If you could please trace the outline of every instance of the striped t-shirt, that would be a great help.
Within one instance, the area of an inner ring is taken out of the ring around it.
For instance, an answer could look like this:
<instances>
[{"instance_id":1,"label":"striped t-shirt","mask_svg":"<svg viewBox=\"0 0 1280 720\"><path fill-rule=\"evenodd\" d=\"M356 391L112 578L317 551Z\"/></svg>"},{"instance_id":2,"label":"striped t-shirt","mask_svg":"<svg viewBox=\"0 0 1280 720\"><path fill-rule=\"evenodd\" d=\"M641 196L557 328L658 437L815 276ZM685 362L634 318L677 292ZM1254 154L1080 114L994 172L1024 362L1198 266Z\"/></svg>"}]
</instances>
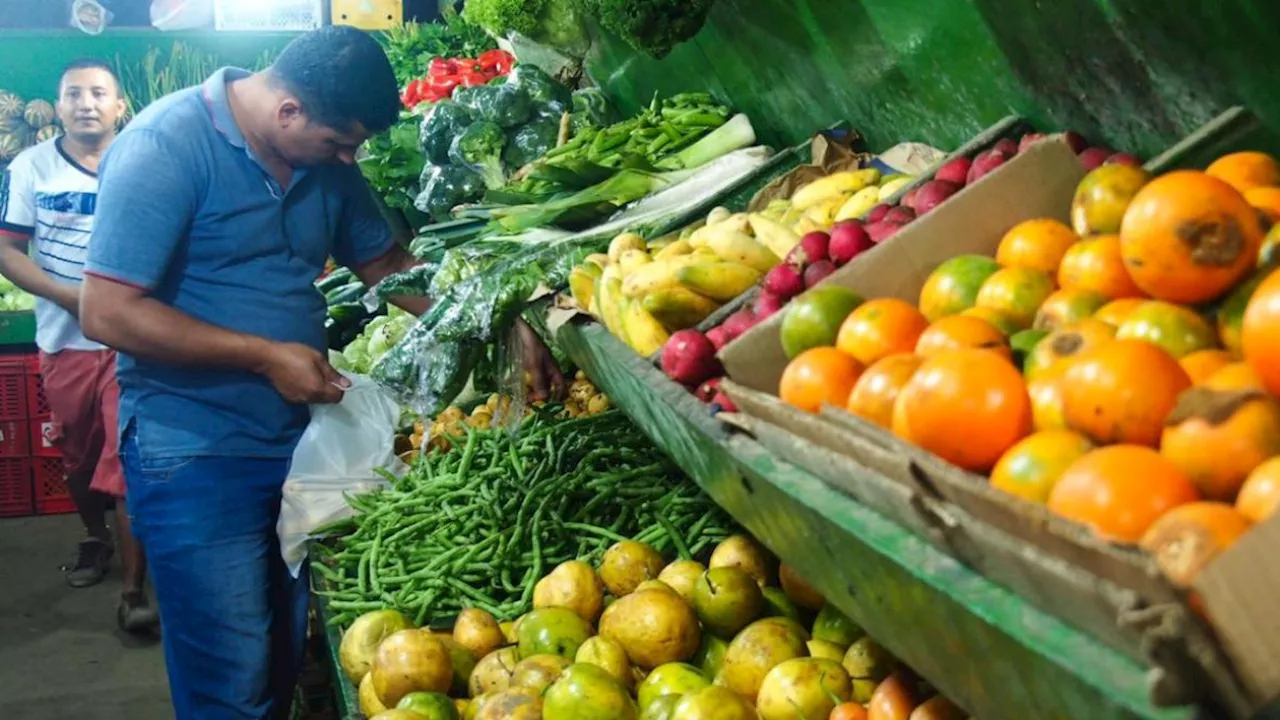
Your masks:
<instances>
[{"instance_id":1,"label":"striped t-shirt","mask_svg":"<svg viewBox=\"0 0 1280 720\"><path fill-rule=\"evenodd\" d=\"M0 179L0 231L32 237L30 251L35 262L51 277L60 282L75 285L81 284L93 225L98 186L98 177L66 154L59 137L41 143L20 153L11 163ZM35 308L37 324L37 344L43 352L52 353L67 349L98 350L104 347L85 338L75 317L56 304L43 298L37 298Z\"/></svg>"}]
</instances>

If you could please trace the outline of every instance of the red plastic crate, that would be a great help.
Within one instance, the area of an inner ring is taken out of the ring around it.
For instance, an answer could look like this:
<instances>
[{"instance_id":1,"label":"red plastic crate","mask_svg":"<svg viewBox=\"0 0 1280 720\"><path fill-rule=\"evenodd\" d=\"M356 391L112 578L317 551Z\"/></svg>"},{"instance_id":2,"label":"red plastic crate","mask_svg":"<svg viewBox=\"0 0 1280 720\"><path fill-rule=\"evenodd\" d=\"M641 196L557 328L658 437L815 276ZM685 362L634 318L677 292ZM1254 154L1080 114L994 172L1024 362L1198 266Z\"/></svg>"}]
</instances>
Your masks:
<instances>
[{"instance_id":1,"label":"red plastic crate","mask_svg":"<svg viewBox=\"0 0 1280 720\"><path fill-rule=\"evenodd\" d=\"M0 458L0 517L18 517L33 514L33 489L31 459L23 457Z\"/></svg>"},{"instance_id":2,"label":"red plastic crate","mask_svg":"<svg viewBox=\"0 0 1280 720\"><path fill-rule=\"evenodd\" d=\"M27 363L25 354L17 356L0 356L0 419L8 419L21 420L26 418L28 410L26 395L26 389L27 383L25 370Z\"/></svg>"},{"instance_id":3,"label":"red plastic crate","mask_svg":"<svg viewBox=\"0 0 1280 720\"><path fill-rule=\"evenodd\" d=\"M31 460L34 470L35 510L38 515L62 514L76 512L68 491L62 458L44 457L36 457Z\"/></svg>"},{"instance_id":4,"label":"red plastic crate","mask_svg":"<svg viewBox=\"0 0 1280 720\"><path fill-rule=\"evenodd\" d=\"M37 372L30 372L25 376L26 384L26 391L27 417L31 419L39 419L51 417L51 410L44 389L41 375Z\"/></svg>"},{"instance_id":5,"label":"red plastic crate","mask_svg":"<svg viewBox=\"0 0 1280 720\"><path fill-rule=\"evenodd\" d=\"M7 457L25 457L31 454L30 451L28 421L21 419L2 419L0 423L0 456Z\"/></svg>"},{"instance_id":6,"label":"red plastic crate","mask_svg":"<svg viewBox=\"0 0 1280 720\"><path fill-rule=\"evenodd\" d=\"M37 457L54 458L62 457L60 450L54 446L51 440L55 433L54 422L49 416L25 421L29 428L27 432L30 439L30 454Z\"/></svg>"}]
</instances>

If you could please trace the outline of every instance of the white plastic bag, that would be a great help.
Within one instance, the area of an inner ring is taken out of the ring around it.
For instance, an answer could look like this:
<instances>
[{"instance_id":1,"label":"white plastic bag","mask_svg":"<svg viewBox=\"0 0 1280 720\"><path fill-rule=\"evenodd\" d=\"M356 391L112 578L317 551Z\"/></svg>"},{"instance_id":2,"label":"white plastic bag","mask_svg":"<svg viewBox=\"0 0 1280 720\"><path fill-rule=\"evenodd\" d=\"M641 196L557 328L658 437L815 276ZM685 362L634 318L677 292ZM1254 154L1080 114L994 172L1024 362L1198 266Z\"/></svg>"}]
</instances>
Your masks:
<instances>
[{"instance_id":1,"label":"white plastic bag","mask_svg":"<svg viewBox=\"0 0 1280 720\"><path fill-rule=\"evenodd\" d=\"M310 422L294 452L290 471L283 488L282 505L277 527L282 555L292 574L296 578L307 555L306 543L315 529L348 516L352 513L343 496L371 491L385 483L376 471L382 468L398 476L407 469L394 452L394 439L401 411L394 399L367 377L347 375L352 384L339 404L312 406Z\"/></svg>"},{"instance_id":2,"label":"white plastic bag","mask_svg":"<svg viewBox=\"0 0 1280 720\"><path fill-rule=\"evenodd\" d=\"M162 31L172 31L196 29L212 26L215 20L215 0L152 0L150 7L150 19L152 26Z\"/></svg>"},{"instance_id":3,"label":"white plastic bag","mask_svg":"<svg viewBox=\"0 0 1280 720\"><path fill-rule=\"evenodd\" d=\"M90 35L99 35L104 31L113 18L113 14L96 0L74 0L71 5L70 26Z\"/></svg>"}]
</instances>

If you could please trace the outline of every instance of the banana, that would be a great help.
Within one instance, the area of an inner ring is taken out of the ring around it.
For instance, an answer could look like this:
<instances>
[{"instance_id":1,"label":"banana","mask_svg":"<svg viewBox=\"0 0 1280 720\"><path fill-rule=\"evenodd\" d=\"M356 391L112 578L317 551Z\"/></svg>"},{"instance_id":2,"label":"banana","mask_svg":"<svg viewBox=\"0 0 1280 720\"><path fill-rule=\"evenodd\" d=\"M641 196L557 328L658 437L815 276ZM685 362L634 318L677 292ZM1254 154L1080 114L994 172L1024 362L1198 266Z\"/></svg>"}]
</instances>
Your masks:
<instances>
[{"instance_id":1,"label":"banana","mask_svg":"<svg viewBox=\"0 0 1280 720\"><path fill-rule=\"evenodd\" d=\"M727 229L733 229L748 235L752 234L748 217L745 213L739 213L730 216L714 224L708 224L698 229L691 234L688 239L692 247L696 249L707 245L711 232L722 232Z\"/></svg>"},{"instance_id":2,"label":"banana","mask_svg":"<svg viewBox=\"0 0 1280 720\"><path fill-rule=\"evenodd\" d=\"M616 263L619 261L621 254L627 250L633 249L646 250L646 243L642 237L634 233L627 232L616 236L611 242L608 249L608 256L611 262Z\"/></svg>"},{"instance_id":3,"label":"banana","mask_svg":"<svg viewBox=\"0 0 1280 720\"><path fill-rule=\"evenodd\" d=\"M872 186L856 193L838 209L834 217L835 222L860 218L872 209L879 201L880 188Z\"/></svg>"},{"instance_id":4,"label":"banana","mask_svg":"<svg viewBox=\"0 0 1280 720\"><path fill-rule=\"evenodd\" d=\"M883 202L889 199L892 195L911 182L913 178L909 176L901 176L889 182L882 184L879 189L879 201Z\"/></svg>"},{"instance_id":5,"label":"banana","mask_svg":"<svg viewBox=\"0 0 1280 720\"><path fill-rule=\"evenodd\" d=\"M732 213L727 208L721 207L716 207L710 211L706 219L706 223L709 225L717 224L731 217Z\"/></svg>"},{"instance_id":6,"label":"banana","mask_svg":"<svg viewBox=\"0 0 1280 720\"><path fill-rule=\"evenodd\" d=\"M621 282L615 278L611 279L602 276L597 282L594 296L599 312L598 318L611 333L625 341L626 339L621 322L620 308L621 294Z\"/></svg>"},{"instance_id":7,"label":"banana","mask_svg":"<svg viewBox=\"0 0 1280 720\"><path fill-rule=\"evenodd\" d=\"M721 259L746 265L760 272L766 272L781 262L781 258L754 238L726 226L716 226L710 229L707 239L707 247L717 254Z\"/></svg>"},{"instance_id":8,"label":"banana","mask_svg":"<svg viewBox=\"0 0 1280 720\"><path fill-rule=\"evenodd\" d=\"M796 191L791 198L792 205L801 210L806 210L836 195L853 193L877 182L880 178L880 172L874 168L861 169L863 170L837 172L812 182Z\"/></svg>"},{"instance_id":9,"label":"banana","mask_svg":"<svg viewBox=\"0 0 1280 720\"><path fill-rule=\"evenodd\" d=\"M639 354L646 357L661 350L669 338L668 333L654 317L643 309L639 300L624 298L621 310L621 322L626 340L629 346Z\"/></svg>"},{"instance_id":10,"label":"banana","mask_svg":"<svg viewBox=\"0 0 1280 720\"><path fill-rule=\"evenodd\" d=\"M620 256L618 261L621 275L625 278L639 268L652 262L650 255L645 250L631 249L623 252Z\"/></svg>"},{"instance_id":11,"label":"banana","mask_svg":"<svg viewBox=\"0 0 1280 720\"><path fill-rule=\"evenodd\" d=\"M776 199L769 202L763 210L758 213L770 219L780 221L791 210L791 204L789 200L781 199Z\"/></svg>"},{"instance_id":12,"label":"banana","mask_svg":"<svg viewBox=\"0 0 1280 720\"><path fill-rule=\"evenodd\" d=\"M595 253L590 255L585 258L585 262L591 263L596 265L603 270L611 263L607 254L599 253Z\"/></svg>"},{"instance_id":13,"label":"banana","mask_svg":"<svg viewBox=\"0 0 1280 720\"><path fill-rule=\"evenodd\" d=\"M589 311L595 292L595 282L603 273L602 269L591 263L584 263L573 268L569 274L568 281L571 295L576 303L581 309Z\"/></svg>"},{"instance_id":14,"label":"banana","mask_svg":"<svg viewBox=\"0 0 1280 720\"><path fill-rule=\"evenodd\" d=\"M677 240L653 254L653 260L660 261L679 256L691 254L694 250L688 240Z\"/></svg>"},{"instance_id":15,"label":"banana","mask_svg":"<svg viewBox=\"0 0 1280 720\"><path fill-rule=\"evenodd\" d=\"M643 298L641 302L642 307L656 319L669 331L673 332L695 326L719 308L720 304L683 286L675 286L653 292Z\"/></svg>"},{"instance_id":16,"label":"banana","mask_svg":"<svg viewBox=\"0 0 1280 720\"><path fill-rule=\"evenodd\" d=\"M693 260L701 262L716 262L721 260L720 256L708 247L704 246L694 250L694 252L690 255Z\"/></svg>"},{"instance_id":17,"label":"banana","mask_svg":"<svg viewBox=\"0 0 1280 720\"><path fill-rule=\"evenodd\" d=\"M621 290L623 296L631 298L637 298L657 290L679 284L676 278L676 272L679 267L696 261L691 254L657 261L641 266L623 279Z\"/></svg>"},{"instance_id":18,"label":"banana","mask_svg":"<svg viewBox=\"0 0 1280 720\"><path fill-rule=\"evenodd\" d=\"M819 224L806 215L799 220L793 227L794 232L801 237L807 233L820 231L824 232L830 229L830 225L823 226Z\"/></svg>"},{"instance_id":19,"label":"banana","mask_svg":"<svg viewBox=\"0 0 1280 720\"><path fill-rule=\"evenodd\" d=\"M820 229L827 230L835 223L835 215L851 196L850 194L840 194L828 198L809 208L803 218L809 220Z\"/></svg>"},{"instance_id":20,"label":"banana","mask_svg":"<svg viewBox=\"0 0 1280 720\"><path fill-rule=\"evenodd\" d=\"M800 237L789 227L795 223L785 224L770 219L759 214L752 214L749 219L756 239L762 243L780 259L784 259L794 246L799 243Z\"/></svg>"},{"instance_id":21,"label":"banana","mask_svg":"<svg viewBox=\"0 0 1280 720\"><path fill-rule=\"evenodd\" d=\"M603 269L602 276L606 279L615 279L620 281L623 279L621 273L620 267L617 263L612 263Z\"/></svg>"},{"instance_id":22,"label":"banana","mask_svg":"<svg viewBox=\"0 0 1280 720\"><path fill-rule=\"evenodd\" d=\"M762 274L751 267L737 263L723 261L717 262L692 264L681 267L676 271L676 277L680 284L702 295L721 302L730 300L756 284L760 279Z\"/></svg>"}]
</instances>

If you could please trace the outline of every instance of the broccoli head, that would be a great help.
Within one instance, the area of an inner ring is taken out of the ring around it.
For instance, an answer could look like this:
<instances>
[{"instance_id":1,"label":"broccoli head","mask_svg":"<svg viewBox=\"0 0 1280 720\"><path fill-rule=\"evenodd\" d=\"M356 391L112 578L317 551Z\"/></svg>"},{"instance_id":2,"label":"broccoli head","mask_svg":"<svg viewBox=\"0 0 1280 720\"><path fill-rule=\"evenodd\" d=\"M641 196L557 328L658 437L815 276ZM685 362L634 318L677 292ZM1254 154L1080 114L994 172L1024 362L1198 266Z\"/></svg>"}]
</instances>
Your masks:
<instances>
[{"instance_id":1,"label":"broccoli head","mask_svg":"<svg viewBox=\"0 0 1280 720\"><path fill-rule=\"evenodd\" d=\"M415 200L415 206L419 211L429 214L435 221L444 221L450 218L452 209L462 204L480 199L486 189L483 181L477 173L468 168L455 166L436 166L428 165L424 170L420 179L421 191Z\"/></svg>"},{"instance_id":2,"label":"broccoli head","mask_svg":"<svg viewBox=\"0 0 1280 720\"><path fill-rule=\"evenodd\" d=\"M487 188L496 189L505 184L506 179L501 157L506 144L506 137L499 125L482 119L470 125L455 139L450 151L450 157L454 164L469 168L480 174Z\"/></svg>"},{"instance_id":3,"label":"broccoli head","mask_svg":"<svg viewBox=\"0 0 1280 720\"><path fill-rule=\"evenodd\" d=\"M493 88L493 92L477 95L474 100L477 111L482 119L492 122L504 128L515 127L529 120L532 114L532 104L528 95L523 89L510 85L505 85Z\"/></svg>"},{"instance_id":4,"label":"broccoli head","mask_svg":"<svg viewBox=\"0 0 1280 720\"><path fill-rule=\"evenodd\" d=\"M521 168L539 159L556 146L559 133L559 118L549 117L541 117L534 120L511 133L503 158L509 168Z\"/></svg>"},{"instance_id":5,"label":"broccoli head","mask_svg":"<svg viewBox=\"0 0 1280 720\"><path fill-rule=\"evenodd\" d=\"M599 24L628 43L633 48L657 58L665 57L674 46L692 38L704 25L715 0L582 0L588 13L595 17Z\"/></svg>"},{"instance_id":6,"label":"broccoli head","mask_svg":"<svg viewBox=\"0 0 1280 720\"><path fill-rule=\"evenodd\" d=\"M545 72L536 66L527 63L520 65L513 69L507 77L508 85L520 88L526 92L535 105L541 105L549 103L559 103L563 106L571 102L571 94L567 88L554 80Z\"/></svg>"},{"instance_id":7,"label":"broccoli head","mask_svg":"<svg viewBox=\"0 0 1280 720\"><path fill-rule=\"evenodd\" d=\"M445 100L436 103L424 117L419 129L420 143L429 162L442 164L448 162L449 151L453 141L462 131L474 121L475 117L469 109L456 103Z\"/></svg>"}]
</instances>

